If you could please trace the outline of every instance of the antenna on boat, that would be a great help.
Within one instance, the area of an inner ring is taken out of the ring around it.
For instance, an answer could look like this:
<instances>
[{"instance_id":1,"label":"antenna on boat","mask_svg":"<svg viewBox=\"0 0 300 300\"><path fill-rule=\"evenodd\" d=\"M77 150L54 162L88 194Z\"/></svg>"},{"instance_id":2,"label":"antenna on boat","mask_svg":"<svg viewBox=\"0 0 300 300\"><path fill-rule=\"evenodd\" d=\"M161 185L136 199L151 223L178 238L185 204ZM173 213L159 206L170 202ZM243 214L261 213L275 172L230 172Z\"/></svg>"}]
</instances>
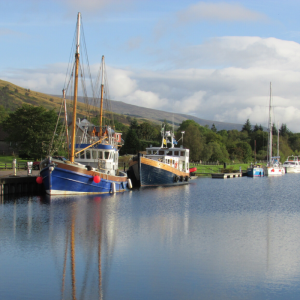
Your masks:
<instances>
[{"instance_id":1,"label":"antenna on boat","mask_svg":"<svg viewBox=\"0 0 300 300\"><path fill-rule=\"evenodd\" d=\"M75 58L75 69L74 90L74 94L73 109L72 130L71 150L70 157L70 162L74 162L75 157L75 153L76 125L77 102L78 90L78 75L79 63L79 59L80 53L79 55L80 43L80 17L81 15L79 11L77 19L77 40Z\"/></svg>"}]
</instances>

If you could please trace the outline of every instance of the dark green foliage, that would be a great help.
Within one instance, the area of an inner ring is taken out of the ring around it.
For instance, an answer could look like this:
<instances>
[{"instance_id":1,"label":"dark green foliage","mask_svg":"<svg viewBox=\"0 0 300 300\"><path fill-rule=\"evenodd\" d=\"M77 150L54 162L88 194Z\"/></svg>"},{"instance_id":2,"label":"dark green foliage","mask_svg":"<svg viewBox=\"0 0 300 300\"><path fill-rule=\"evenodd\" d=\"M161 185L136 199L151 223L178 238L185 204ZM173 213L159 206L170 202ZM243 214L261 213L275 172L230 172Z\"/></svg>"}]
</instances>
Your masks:
<instances>
[{"instance_id":1,"label":"dark green foliage","mask_svg":"<svg viewBox=\"0 0 300 300\"><path fill-rule=\"evenodd\" d=\"M278 136L276 135L278 135L278 131L274 123L273 122L272 131L272 135Z\"/></svg>"},{"instance_id":2,"label":"dark green foliage","mask_svg":"<svg viewBox=\"0 0 300 300\"><path fill-rule=\"evenodd\" d=\"M140 149L140 143L135 129L129 129L126 135L125 141L123 146L120 151L120 153L121 155L126 154L137 154Z\"/></svg>"},{"instance_id":3,"label":"dark green foliage","mask_svg":"<svg viewBox=\"0 0 300 300\"><path fill-rule=\"evenodd\" d=\"M249 134L251 134L252 130L252 126L248 118L245 124L244 124L241 131L245 131Z\"/></svg>"},{"instance_id":4,"label":"dark green foliage","mask_svg":"<svg viewBox=\"0 0 300 300\"><path fill-rule=\"evenodd\" d=\"M212 132L216 133L217 132L217 128L216 128L214 123L213 123L211 128Z\"/></svg>"},{"instance_id":5,"label":"dark green foliage","mask_svg":"<svg viewBox=\"0 0 300 300\"><path fill-rule=\"evenodd\" d=\"M13 114L11 112L3 124L4 131L8 133L7 141L12 143L13 147L24 157L38 159L47 155L47 151L54 132L57 120L57 113L53 110L47 110L42 107L36 107L25 104L23 106L17 109ZM59 132L60 128L56 131Z\"/></svg>"}]
</instances>

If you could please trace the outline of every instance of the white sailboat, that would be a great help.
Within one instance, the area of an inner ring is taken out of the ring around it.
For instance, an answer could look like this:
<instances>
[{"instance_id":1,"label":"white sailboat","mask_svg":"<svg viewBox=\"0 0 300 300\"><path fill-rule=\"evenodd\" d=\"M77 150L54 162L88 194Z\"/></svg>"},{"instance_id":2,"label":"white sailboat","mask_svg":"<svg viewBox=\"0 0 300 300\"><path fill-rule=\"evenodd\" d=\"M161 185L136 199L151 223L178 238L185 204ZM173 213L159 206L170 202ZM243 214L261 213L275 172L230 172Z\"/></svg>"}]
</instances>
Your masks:
<instances>
[{"instance_id":1,"label":"white sailboat","mask_svg":"<svg viewBox=\"0 0 300 300\"><path fill-rule=\"evenodd\" d=\"M269 113L269 124L268 129L269 127L268 147L269 147L268 160L267 166L264 167L264 175L267 176L280 176L284 174L285 174L285 169L280 163L280 159L279 152L276 157L272 157L272 111L271 113L272 105L272 85L270 82L270 92ZM278 137L278 153L279 151L279 135Z\"/></svg>"}]
</instances>

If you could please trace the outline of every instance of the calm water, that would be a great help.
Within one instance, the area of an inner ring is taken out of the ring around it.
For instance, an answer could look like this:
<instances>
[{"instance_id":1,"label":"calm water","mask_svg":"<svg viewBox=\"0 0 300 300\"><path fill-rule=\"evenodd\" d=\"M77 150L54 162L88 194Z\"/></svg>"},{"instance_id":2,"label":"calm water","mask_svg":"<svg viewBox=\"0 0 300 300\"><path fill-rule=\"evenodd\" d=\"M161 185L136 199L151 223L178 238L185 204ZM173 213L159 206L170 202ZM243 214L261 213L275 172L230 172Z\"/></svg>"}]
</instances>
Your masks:
<instances>
[{"instance_id":1,"label":"calm water","mask_svg":"<svg viewBox=\"0 0 300 300\"><path fill-rule=\"evenodd\" d=\"M0 299L173 299L299 299L300 293L300 174L288 174L277 178L240 178L227 180L206 178L191 181L189 186L165 188L150 188L112 196L56 197L12 197L2 199L0 206Z\"/></svg>"}]
</instances>

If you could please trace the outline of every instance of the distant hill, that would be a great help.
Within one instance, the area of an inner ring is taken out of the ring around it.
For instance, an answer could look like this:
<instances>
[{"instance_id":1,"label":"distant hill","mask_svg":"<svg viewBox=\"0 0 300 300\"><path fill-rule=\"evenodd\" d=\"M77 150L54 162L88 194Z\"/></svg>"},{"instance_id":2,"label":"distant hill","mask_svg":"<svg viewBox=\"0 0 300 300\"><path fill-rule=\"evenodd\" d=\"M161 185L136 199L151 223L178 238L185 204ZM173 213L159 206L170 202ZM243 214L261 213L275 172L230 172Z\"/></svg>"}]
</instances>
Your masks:
<instances>
[{"instance_id":1,"label":"distant hill","mask_svg":"<svg viewBox=\"0 0 300 300\"><path fill-rule=\"evenodd\" d=\"M126 120L126 116L134 117L138 119L145 120L156 123L160 123L165 120L172 124L173 119L176 126L177 125L181 124L183 120L191 119L203 126L208 125L209 129L214 123L218 131L219 130L231 130L235 129L240 131L243 125L241 124L230 123L214 121L198 118L194 116L183 114L172 113L159 110L141 107L137 105L132 105L119 101L111 100L111 107L112 111L120 122L128 125L130 121ZM13 111L24 103L38 106L41 105L45 108L59 110L62 101L61 96L45 94L29 90L30 89L23 88L6 81L0 80L0 104L4 106L5 108ZM78 109L78 117L82 117L86 116L86 112L83 97L79 97ZM98 111L95 107L94 111Z\"/></svg>"},{"instance_id":2,"label":"distant hill","mask_svg":"<svg viewBox=\"0 0 300 300\"><path fill-rule=\"evenodd\" d=\"M166 120L171 123L174 117L174 124L177 125L181 124L184 120L191 119L203 126L208 125L210 129L213 123L218 130L231 130L235 129L239 131L243 128L243 124L239 124L222 122L207 120L195 117L190 115L173 113L163 111L154 109L146 108L135 105L128 104L120 101L111 100L111 108L114 113L121 114L140 119L148 120L153 122L160 123ZM80 97L77 99L82 102L85 101Z\"/></svg>"}]
</instances>

